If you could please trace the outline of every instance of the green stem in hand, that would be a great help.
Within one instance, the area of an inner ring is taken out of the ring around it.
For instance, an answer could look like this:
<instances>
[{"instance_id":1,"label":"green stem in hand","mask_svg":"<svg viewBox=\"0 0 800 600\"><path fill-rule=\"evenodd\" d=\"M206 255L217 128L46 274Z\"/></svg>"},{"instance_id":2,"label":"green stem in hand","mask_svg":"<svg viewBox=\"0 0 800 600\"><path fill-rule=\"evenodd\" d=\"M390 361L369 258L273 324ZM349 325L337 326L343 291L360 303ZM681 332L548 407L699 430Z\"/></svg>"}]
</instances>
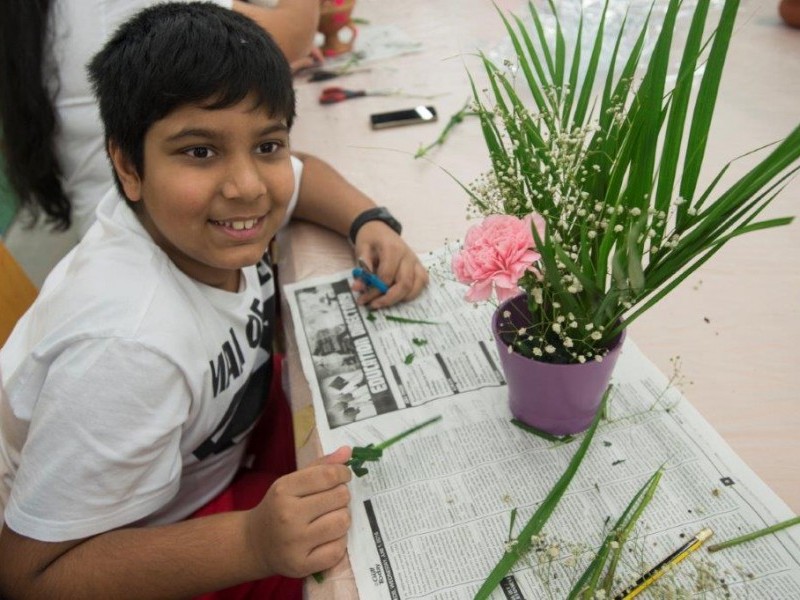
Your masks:
<instances>
[{"instance_id":1,"label":"green stem in hand","mask_svg":"<svg viewBox=\"0 0 800 600\"><path fill-rule=\"evenodd\" d=\"M745 535L728 540L708 547L708 552L714 552L756 539L763 536L795 525L800 524L800 516L795 517L782 522Z\"/></svg>"},{"instance_id":2,"label":"green stem in hand","mask_svg":"<svg viewBox=\"0 0 800 600\"><path fill-rule=\"evenodd\" d=\"M377 445L370 444L363 447L353 447L351 459L346 462L347 466L351 467L354 473L357 477L361 477L367 474L369 470L363 467L364 462L370 461L375 462L380 459L385 449L413 433L435 422L439 421L442 417L439 415L412 427L391 438Z\"/></svg>"}]
</instances>

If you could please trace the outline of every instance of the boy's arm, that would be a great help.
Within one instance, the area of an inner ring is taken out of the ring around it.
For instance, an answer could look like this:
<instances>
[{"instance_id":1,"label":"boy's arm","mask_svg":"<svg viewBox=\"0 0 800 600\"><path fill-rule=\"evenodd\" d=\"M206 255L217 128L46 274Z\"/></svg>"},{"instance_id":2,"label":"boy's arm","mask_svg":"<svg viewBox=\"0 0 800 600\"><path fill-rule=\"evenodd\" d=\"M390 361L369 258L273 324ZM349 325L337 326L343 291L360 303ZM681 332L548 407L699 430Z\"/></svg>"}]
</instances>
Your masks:
<instances>
[{"instance_id":1,"label":"boy's arm","mask_svg":"<svg viewBox=\"0 0 800 600\"><path fill-rule=\"evenodd\" d=\"M358 230L354 247L355 256L363 258L377 275L391 287L384 296L374 289L365 290L360 282L356 282L356 289L363 292L358 301L375 309L390 306L401 301L413 299L421 293L428 281L428 274L413 251L395 231L381 221L369 221ZM328 164L317 158L301 153L293 153L304 163L297 205L292 216L312 222L347 236L351 225L358 215L376 205L371 199L347 181Z\"/></svg>"},{"instance_id":2,"label":"boy's arm","mask_svg":"<svg viewBox=\"0 0 800 600\"><path fill-rule=\"evenodd\" d=\"M319 23L320 9L320 0L282 0L273 8L266 8L238 0L233 0L233 9L252 19L270 34L281 49L289 62L293 63L307 57L314 49L314 37Z\"/></svg>"},{"instance_id":3,"label":"boy's arm","mask_svg":"<svg viewBox=\"0 0 800 600\"><path fill-rule=\"evenodd\" d=\"M279 479L270 488L261 503L252 510L214 515L164 526L119 529L85 539L56 543L42 542L16 534L6 526L0 532L0 596L12 600L20 598L116 598L189 597L278 573L292 577L302 577L334 566L346 552L346 534L350 521L348 509L350 471L343 463L351 456L348 448L342 448L311 466Z\"/></svg>"}]
</instances>

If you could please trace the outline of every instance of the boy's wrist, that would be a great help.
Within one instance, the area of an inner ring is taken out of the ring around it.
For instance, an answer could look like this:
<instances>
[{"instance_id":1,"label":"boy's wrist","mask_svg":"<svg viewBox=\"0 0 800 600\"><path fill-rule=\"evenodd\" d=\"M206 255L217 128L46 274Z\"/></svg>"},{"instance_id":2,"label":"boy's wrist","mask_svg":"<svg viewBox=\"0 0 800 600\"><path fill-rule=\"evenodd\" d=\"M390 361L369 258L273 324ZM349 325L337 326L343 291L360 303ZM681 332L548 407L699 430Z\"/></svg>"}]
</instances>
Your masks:
<instances>
[{"instance_id":1,"label":"boy's wrist","mask_svg":"<svg viewBox=\"0 0 800 600\"><path fill-rule=\"evenodd\" d=\"M348 238L353 245L355 245L356 238L359 231L366 223L373 221L381 221L393 230L399 235L402 233L402 226L398 220L384 207L375 207L364 211L357 216L353 221L350 227Z\"/></svg>"},{"instance_id":2,"label":"boy's wrist","mask_svg":"<svg viewBox=\"0 0 800 600\"><path fill-rule=\"evenodd\" d=\"M260 521L258 513L255 509L241 511L236 511L235 513L240 534L246 548L247 572L253 574L253 580L266 578L276 574L275 570L264 555L263 550L263 545L258 537L264 533L263 528L259 525Z\"/></svg>"}]
</instances>

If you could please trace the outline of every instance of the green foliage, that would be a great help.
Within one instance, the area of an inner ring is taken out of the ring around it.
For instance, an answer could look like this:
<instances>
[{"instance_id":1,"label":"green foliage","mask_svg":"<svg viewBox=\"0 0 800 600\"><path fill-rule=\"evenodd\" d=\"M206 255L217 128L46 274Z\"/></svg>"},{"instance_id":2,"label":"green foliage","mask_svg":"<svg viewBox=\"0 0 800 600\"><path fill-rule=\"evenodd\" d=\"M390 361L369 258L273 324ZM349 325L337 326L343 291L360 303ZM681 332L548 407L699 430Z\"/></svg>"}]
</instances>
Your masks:
<instances>
[{"instance_id":1,"label":"green foliage","mask_svg":"<svg viewBox=\"0 0 800 600\"><path fill-rule=\"evenodd\" d=\"M771 147L757 150L766 155L726 189L720 189L731 162L723 168L705 189L700 189L701 174L722 74L739 4L738 0L725 0L715 23L709 16L709 0L697 1L682 48L673 48L680 0L670 0L647 65L640 64L648 22L641 25L628 56L620 51L625 22L616 37L607 74L597 69L604 48L606 4L593 39L585 41L582 18L569 59L556 7L550 2L557 26L552 42L545 33L538 8L528 3L533 27L527 27L521 18L498 11L513 44L516 63L498 65L481 55L489 86L482 92L473 81L474 100L493 170L466 188L477 214L541 215L547 223L543 236L533 231L540 258L536 272L525 274L519 284L529 293L530 327L508 327L505 340L522 354L551 362L571 363L600 359L618 334L671 291L736 236L788 224L792 217L759 220L759 215L785 186L787 179L800 168L800 125ZM674 86L668 87L671 54L681 57ZM580 63L584 48L590 49L585 67ZM532 106L522 100L530 95Z\"/></svg>"}]
</instances>

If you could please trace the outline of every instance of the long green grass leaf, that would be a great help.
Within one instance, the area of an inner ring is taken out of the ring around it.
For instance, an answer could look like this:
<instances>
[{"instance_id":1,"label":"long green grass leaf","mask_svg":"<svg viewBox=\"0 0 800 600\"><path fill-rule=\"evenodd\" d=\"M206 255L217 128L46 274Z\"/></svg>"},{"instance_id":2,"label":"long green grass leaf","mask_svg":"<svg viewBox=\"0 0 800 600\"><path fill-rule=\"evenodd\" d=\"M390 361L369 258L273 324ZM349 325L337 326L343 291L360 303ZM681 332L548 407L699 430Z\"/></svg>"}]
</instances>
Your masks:
<instances>
[{"instance_id":1,"label":"long green grass leaf","mask_svg":"<svg viewBox=\"0 0 800 600\"><path fill-rule=\"evenodd\" d=\"M689 201L693 198L702 165L722 73L740 0L726 0L723 6L718 25L698 93L702 101L695 104L687 146L687 155L681 179L680 195Z\"/></svg>"},{"instance_id":2,"label":"long green grass leaf","mask_svg":"<svg viewBox=\"0 0 800 600\"><path fill-rule=\"evenodd\" d=\"M586 69L584 78L581 83L577 102L572 120L573 123L582 124L584 121L593 89L603 45L608 4L608 0L606 0L603 7L590 57ZM614 61L612 61L610 72L613 76Z\"/></svg>"},{"instance_id":3,"label":"long green grass leaf","mask_svg":"<svg viewBox=\"0 0 800 600\"><path fill-rule=\"evenodd\" d=\"M658 182L654 205L656 210L667 211L672 199L673 192L691 94L709 3L701 1L694 12L687 36L675 86L672 92L669 116L662 143ZM653 241L658 245L662 239L658 237Z\"/></svg>"}]
</instances>

